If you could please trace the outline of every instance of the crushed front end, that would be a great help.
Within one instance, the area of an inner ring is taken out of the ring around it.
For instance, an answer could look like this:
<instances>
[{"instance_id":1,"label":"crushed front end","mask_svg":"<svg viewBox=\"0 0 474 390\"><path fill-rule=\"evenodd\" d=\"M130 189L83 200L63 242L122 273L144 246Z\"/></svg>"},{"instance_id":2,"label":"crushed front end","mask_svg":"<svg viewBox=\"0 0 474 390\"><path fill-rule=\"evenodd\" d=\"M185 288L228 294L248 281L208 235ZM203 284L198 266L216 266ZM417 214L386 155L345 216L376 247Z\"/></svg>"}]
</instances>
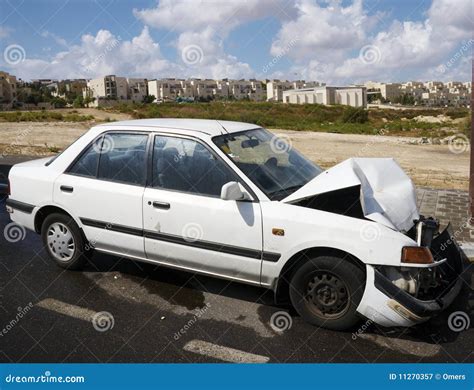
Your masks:
<instances>
[{"instance_id":1,"label":"crushed front end","mask_svg":"<svg viewBox=\"0 0 474 390\"><path fill-rule=\"evenodd\" d=\"M358 309L360 313L377 323L384 326L411 326L425 321L448 307L461 291L462 283L460 276L464 267L465 256L457 243L450 224L443 231L439 233L439 224L435 219L421 217L407 234L417 242L418 246L410 248L417 250L406 256L404 247L401 254L402 262L400 267L388 266L367 266L367 283L363 298ZM417 256L416 252L421 252L425 257Z\"/></svg>"}]
</instances>

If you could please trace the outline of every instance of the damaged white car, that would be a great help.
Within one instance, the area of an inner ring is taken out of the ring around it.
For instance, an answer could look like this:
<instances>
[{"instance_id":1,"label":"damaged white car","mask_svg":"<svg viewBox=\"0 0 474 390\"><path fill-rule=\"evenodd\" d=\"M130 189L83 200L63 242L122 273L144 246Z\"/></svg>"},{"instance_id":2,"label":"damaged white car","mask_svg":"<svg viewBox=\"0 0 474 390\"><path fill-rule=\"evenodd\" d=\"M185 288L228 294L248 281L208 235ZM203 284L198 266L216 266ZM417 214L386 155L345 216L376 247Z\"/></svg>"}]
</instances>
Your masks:
<instances>
[{"instance_id":1,"label":"damaged white car","mask_svg":"<svg viewBox=\"0 0 474 390\"><path fill-rule=\"evenodd\" d=\"M12 220L42 235L46 249L56 264L68 269L79 269L94 252L102 252L274 289L277 302L289 302L305 320L315 325L333 329L346 329L354 326L361 317L366 317L383 326L409 326L426 320L449 305L461 290L462 254L448 228L440 233L437 221L418 215L414 188L410 180L393 159L351 158L325 172L271 132L251 124L208 120L155 119L112 123L94 127L57 157L16 164L10 171L10 196L6 204Z\"/></svg>"}]
</instances>

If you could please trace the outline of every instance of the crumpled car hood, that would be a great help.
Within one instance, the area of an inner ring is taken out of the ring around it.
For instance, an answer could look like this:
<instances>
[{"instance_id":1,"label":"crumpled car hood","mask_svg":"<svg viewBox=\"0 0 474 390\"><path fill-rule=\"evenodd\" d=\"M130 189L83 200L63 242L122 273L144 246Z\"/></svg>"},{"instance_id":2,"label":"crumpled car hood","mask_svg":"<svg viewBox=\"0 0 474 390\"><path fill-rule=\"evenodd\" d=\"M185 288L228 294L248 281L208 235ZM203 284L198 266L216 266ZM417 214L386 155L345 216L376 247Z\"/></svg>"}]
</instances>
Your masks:
<instances>
[{"instance_id":1,"label":"crumpled car hood","mask_svg":"<svg viewBox=\"0 0 474 390\"><path fill-rule=\"evenodd\" d=\"M413 220L420 219L416 204L416 196L415 189L410 179L393 158L351 158L321 173L301 188L281 201L287 203L293 203L317 195L359 185L361 189L361 205L366 218L396 230L407 232L414 224Z\"/></svg>"}]
</instances>

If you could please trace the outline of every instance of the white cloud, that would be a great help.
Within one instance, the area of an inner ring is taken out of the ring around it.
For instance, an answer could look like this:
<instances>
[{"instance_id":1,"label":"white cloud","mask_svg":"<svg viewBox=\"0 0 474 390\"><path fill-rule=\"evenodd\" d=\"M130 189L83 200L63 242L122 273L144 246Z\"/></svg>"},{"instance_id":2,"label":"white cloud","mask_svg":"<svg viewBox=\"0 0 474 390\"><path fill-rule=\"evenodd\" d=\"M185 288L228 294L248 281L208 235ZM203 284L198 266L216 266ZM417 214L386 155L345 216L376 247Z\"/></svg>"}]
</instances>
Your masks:
<instances>
[{"instance_id":1,"label":"white cloud","mask_svg":"<svg viewBox=\"0 0 474 390\"><path fill-rule=\"evenodd\" d=\"M271 54L276 56L283 52L292 42L297 41L287 55L291 58L299 60L318 59L322 60L340 58L344 50L349 50L361 44L365 39L367 31L374 25L374 17L369 17L364 10L362 0L355 0L353 4L345 7L335 0L323 6L316 2L308 0L302 0L296 4L297 11L297 18L283 22L282 26L273 42L271 49Z\"/></svg>"},{"instance_id":2,"label":"white cloud","mask_svg":"<svg viewBox=\"0 0 474 390\"><path fill-rule=\"evenodd\" d=\"M194 0L160 0L155 8L138 10L134 9L134 15L148 25L160 29L169 29L180 32L185 31L199 31L211 27L219 35L224 36L230 31L241 24L252 20L256 20L276 14L281 15L293 15L293 5L283 0L202 0L198 1Z\"/></svg>"},{"instance_id":3,"label":"white cloud","mask_svg":"<svg viewBox=\"0 0 474 390\"><path fill-rule=\"evenodd\" d=\"M160 46L150 36L148 28L144 27L140 34L132 39L127 41L107 30L99 30L96 35L87 34L82 36L80 44L74 45L54 55L51 60L33 59L26 52L26 58L20 63L12 65L5 62L1 65L7 68L13 73L24 79L39 78L75 78L80 77L91 78L111 74L141 77L162 77L165 73L168 77L175 71L168 60L164 59L160 51Z\"/></svg>"},{"instance_id":4,"label":"white cloud","mask_svg":"<svg viewBox=\"0 0 474 390\"><path fill-rule=\"evenodd\" d=\"M250 77L254 74L249 64L241 62L235 57L225 53L223 47L223 41L214 34L212 28L208 27L199 32L183 32L179 37L176 43L177 48L183 69L183 75L187 77L222 78L237 78Z\"/></svg>"},{"instance_id":5,"label":"white cloud","mask_svg":"<svg viewBox=\"0 0 474 390\"><path fill-rule=\"evenodd\" d=\"M449 78L464 80L469 79L470 71L469 61L473 44L469 44L469 50L462 49L472 37L473 25L472 19L474 3L470 0L439 0L434 0L421 21L390 21L385 13L369 13L370 3L355 0L351 3L335 0L229 0L161 0L152 8L132 11L145 25L140 34L127 41L105 29L100 30L95 34L84 34L78 44L68 46L64 39L47 31L42 32L43 37L52 39L61 46L62 51L52 55L49 60L34 58L27 51L25 60L13 66L0 57L0 65L22 78L55 77L85 77L90 78L107 74L154 78L165 77L180 77L243 78L256 77L301 78L332 83L347 83L360 82L370 79L389 80L438 78L442 80ZM267 62L273 64L266 69L252 69L251 65L227 52L225 44L230 32L250 22L270 17L281 25L274 37L267 37L272 42ZM159 45L150 34L150 28L167 30L166 42L176 49L175 58L164 58ZM0 26L0 38L9 37L10 29ZM366 56L360 56L362 48Z\"/></svg>"},{"instance_id":6,"label":"white cloud","mask_svg":"<svg viewBox=\"0 0 474 390\"><path fill-rule=\"evenodd\" d=\"M339 83L361 82L370 79L390 80L402 77L411 77L425 79L429 75L443 77L465 78L467 73L463 67L467 61L459 61L442 75L434 71L452 56L462 45L462 39L467 40L472 36L473 26L472 16L474 3L470 0L458 0L454 6L452 0L433 0L425 21L394 21L384 30L385 23L381 25L377 33L371 33L372 28L383 15L369 17L360 0L355 0L351 5L344 7L337 1L331 1L324 7L317 2L302 0L298 6L298 18L284 23L273 42L271 54L276 55L291 39L298 38L297 44L286 54L295 61L288 74L297 74L307 79ZM375 60L363 55L368 46L370 55L375 55ZM454 77L457 69L460 73L460 77Z\"/></svg>"},{"instance_id":7,"label":"white cloud","mask_svg":"<svg viewBox=\"0 0 474 390\"><path fill-rule=\"evenodd\" d=\"M205 0L197 1L183 0L179 1L167 0L160 0L154 8L139 10L134 10L135 16L149 26L159 29L166 29L178 32L178 37L173 43L177 50L177 60L183 70L182 76L190 77L233 78L250 77L256 75L249 65L224 52L224 42L230 31L248 22L266 17L279 15L280 18L287 18L294 14L295 10L294 5L283 0ZM199 57L198 62L191 55ZM190 60L186 59L190 55Z\"/></svg>"}]
</instances>

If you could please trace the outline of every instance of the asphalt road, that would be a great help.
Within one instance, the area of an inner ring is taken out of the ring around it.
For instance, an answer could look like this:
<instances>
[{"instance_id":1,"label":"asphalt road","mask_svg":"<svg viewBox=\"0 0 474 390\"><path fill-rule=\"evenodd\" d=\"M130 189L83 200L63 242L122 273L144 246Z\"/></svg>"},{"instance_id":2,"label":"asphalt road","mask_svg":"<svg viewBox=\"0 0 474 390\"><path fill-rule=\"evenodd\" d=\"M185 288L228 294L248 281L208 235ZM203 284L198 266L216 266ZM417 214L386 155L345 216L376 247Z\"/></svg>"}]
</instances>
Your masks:
<instances>
[{"instance_id":1,"label":"asphalt road","mask_svg":"<svg viewBox=\"0 0 474 390\"><path fill-rule=\"evenodd\" d=\"M411 329L384 330L372 324L362 322L360 327L349 332L336 332L316 328L305 323L290 309L273 305L272 294L263 289L195 275L104 255L95 255L89 267L83 272L65 271L54 265L43 250L40 237L30 231L17 242L6 241L3 232L10 221L3 202L0 202L0 362L288 362L474 362L474 329L455 332L449 329L447 318L450 313L460 310L472 315L474 304L472 274L466 274L466 283L463 293L445 313L427 323ZM290 311L292 325L285 332L272 329L270 318L278 311Z\"/></svg>"}]
</instances>

